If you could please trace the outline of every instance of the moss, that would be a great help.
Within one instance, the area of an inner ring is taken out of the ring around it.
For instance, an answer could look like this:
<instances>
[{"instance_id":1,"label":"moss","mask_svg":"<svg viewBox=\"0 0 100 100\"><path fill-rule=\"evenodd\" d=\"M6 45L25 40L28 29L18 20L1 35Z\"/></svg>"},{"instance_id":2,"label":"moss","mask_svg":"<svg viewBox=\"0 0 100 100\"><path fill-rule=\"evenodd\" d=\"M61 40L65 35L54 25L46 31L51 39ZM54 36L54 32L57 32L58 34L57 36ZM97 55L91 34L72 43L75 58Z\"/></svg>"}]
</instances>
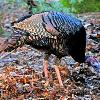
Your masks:
<instances>
[{"instance_id":1,"label":"moss","mask_svg":"<svg viewBox=\"0 0 100 100\"><path fill-rule=\"evenodd\" d=\"M76 13L80 13L93 12L100 12L100 1L98 0L80 0L80 3L79 0L61 0L59 1L63 4L64 8L66 6L68 8L70 8L70 12ZM75 2L72 2L73 1Z\"/></svg>"},{"instance_id":2,"label":"moss","mask_svg":"<svg viewBox=\"0 0 100 100\"><path fill-rule=\"evenodd\" d=\"M100 2L97 0L91 0L91 3L90 0L84 0L80 3L77 3L75 6L77 12L75 13L80 13L93 12L99 12L100 10Z\"/></svg>"},{"instance_id":3,"label":"moss","mask_svg":"<svg viewBox=\"0 0 100 100\"><path fill-rule=\"evenodd\" d=\"M2 26L1 21L3 18L3 16L0 12L0 35L4 33L4 29L3 31L1 24Z\"/></svg>"},{"instance_id":4,"label":"moss","mask_svg":"<svg viewBox=\"0 0 100 100\"><path fill-rule=\"evenodd\" d=\"M1 26L0 27L0 34L2 34L4 32Z\"/></svg>"}]
</instances>

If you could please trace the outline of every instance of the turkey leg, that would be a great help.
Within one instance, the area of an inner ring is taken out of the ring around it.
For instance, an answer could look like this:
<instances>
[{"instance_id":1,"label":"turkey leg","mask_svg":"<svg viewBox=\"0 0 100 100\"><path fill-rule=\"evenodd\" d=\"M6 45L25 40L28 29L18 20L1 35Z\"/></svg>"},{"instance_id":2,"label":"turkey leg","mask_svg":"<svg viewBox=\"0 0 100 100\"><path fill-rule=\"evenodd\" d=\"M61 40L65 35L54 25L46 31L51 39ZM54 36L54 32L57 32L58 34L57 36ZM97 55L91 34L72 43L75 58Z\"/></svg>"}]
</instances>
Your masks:
<instances>
[{"instance_id":1,"label":"turkey leg","mask_svg":"<svg viewBox=\"0 0 100 100\"><path fill-rule=\"evenodd\" d=\"M50 55L46 54L43 62L43 67L44 75L46 79L46 84L50 83L49 82L49 78L48 71L48 62L49 56Z\"/></svg>"},{"instance_id":2,"label":"turkey leg","mask_svg":"<svg viewBox=\"0 0 100 100\"><path fill-rule=\"evenodd\" d=\"M63 86L63 85L60 73L59 68L58 68L60 64L60 61L57 57L55 63L53 66L55 68L55 72L56 72L59 83L62 88Z\"/></svg>"}]
</instances>

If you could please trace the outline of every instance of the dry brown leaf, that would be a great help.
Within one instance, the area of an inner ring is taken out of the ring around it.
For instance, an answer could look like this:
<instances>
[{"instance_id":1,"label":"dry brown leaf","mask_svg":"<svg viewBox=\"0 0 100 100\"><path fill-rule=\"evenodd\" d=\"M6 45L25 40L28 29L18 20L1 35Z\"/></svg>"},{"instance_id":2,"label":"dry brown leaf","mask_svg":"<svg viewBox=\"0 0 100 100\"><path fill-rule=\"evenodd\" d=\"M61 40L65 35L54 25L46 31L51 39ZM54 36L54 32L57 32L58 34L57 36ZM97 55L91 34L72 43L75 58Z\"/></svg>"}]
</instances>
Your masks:
<instances>
[{"instance_id":1,"label":"dry brown leaf","mask_svg":"<svg viewBox=\"0 0 100 100\"><path fill-rule=\"evenodd\" d=\"M24 95L19 95L21 96L17 96L19 97L15 100L24 100Z\"/></svg>"},{"instance_id":2,"label":"dry brown leaf","mask_svg":"<svg viewBox=\"0 0 100 100\"><path fill-rule=\"evenodd\" d=\"M49 91L47 90L46 89L43 93L44 96L47 97L49 96Z\"/></svg>"},{"instance_id":3,"label":"dry brown leaf","mask_svg":"<svg viewBox=\"0 0 100 100\"><path fill-rule=\"evenodd\" d=\"M26 81L25 77L21 77L23 78L20 78L20 83L21 83L25 84L26 82Z\"/></svg>"}]
</instances>

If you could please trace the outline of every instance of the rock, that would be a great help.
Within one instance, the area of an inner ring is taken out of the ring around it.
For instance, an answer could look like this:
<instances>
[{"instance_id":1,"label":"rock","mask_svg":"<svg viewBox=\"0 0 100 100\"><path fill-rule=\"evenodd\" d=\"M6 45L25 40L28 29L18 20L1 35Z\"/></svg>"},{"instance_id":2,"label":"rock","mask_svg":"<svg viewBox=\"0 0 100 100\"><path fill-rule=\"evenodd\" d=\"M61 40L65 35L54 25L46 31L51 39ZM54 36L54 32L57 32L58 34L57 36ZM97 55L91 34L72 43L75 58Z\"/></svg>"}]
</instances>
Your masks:
<instances>
[{"instance_id":1,"label":"rock","mask_svg":"<svg viewBox=\"0 0 100 100\"><path fill-rule=\"evenodd\" d=\"M88 57L86 60L87 63L93 67L96 71L100 73L100 62L95 59L97 58L93 57Z\"/></svg>"},{"instance_id":2,"label":"rock","mask_svg":"<svg viewBox=\"0 0 100 100\"><path fill-rule=\"evenodd\" d=\"M0 45L4 42L6 38L0 37ZM0 46L0 48L1 48L1 47Z\"/></svg>"},{"instance_id":3,"label":"rock","mask_svg":"<svg viewBox=\"0 0 100 100\"><path fill-rule=\"evenodd\" d=\"M10 72L10 75L13 76L17 76L16 72Z\"/></svg>"}]
</instances>

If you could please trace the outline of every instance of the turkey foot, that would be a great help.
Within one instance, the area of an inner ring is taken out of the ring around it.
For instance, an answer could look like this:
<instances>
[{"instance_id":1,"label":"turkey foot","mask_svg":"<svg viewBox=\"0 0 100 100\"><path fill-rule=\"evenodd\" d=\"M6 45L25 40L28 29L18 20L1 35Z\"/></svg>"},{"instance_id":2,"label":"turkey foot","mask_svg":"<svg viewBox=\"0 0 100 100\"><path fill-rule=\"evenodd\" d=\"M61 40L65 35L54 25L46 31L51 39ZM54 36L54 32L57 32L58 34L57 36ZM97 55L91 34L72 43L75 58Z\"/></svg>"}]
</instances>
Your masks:
<instances>
[{"instance_id":1,"label":"turkey foot","mask_svg":"<svg viewBox=\"0 0 100 100\"><path fill-rule=\"evenodd\" d=\"M53 67L55 70L58 80L60 87L63 87L63 83L61 77L59 69L60 63L60 62L59 58L56 58L55 65L54 63Z\"/></svg>"}]
</instances>

